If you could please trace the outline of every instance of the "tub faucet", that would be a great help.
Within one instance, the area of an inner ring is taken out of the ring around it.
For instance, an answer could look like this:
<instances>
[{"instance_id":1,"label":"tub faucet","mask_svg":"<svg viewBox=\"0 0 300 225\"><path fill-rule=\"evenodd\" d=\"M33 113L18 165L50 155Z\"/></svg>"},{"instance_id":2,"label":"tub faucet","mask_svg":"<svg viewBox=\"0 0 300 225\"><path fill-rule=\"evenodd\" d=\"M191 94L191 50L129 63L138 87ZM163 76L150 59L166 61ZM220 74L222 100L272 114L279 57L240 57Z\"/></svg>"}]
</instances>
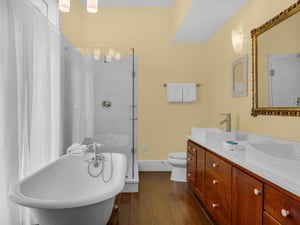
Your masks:
<instances>
[{"instance_id":1,"label":"tub faucet","mask_svg":"<svg viewBox=\"0 0 300 225\"><path fill-rule=\"evenodd\" d=\"M231 114L229 113L225 113L227 114L219 114L221 115L225 115L226 117L225 119L220 122L220 125L224 124L225 123L226 123L226 127L225 131L228 132L232 131L231 130Z\"/></svg>"},{"instance_id":2,"label":"tub faucet","mask_svg":"<svg viewBox=\"0 0 300 225\"><path fill-rule=\"evenodd\" d=\"M100 147L101 149L102 144L101 144L94 142L93 145L93 149L95 154L95 158L99 160L104 160L104 157L100 150L98 152L97 147Z\"/></svg>"},{"instance_id":3,"label":"tub faucet","mask_svg":"<svg viewBox=\"0 0 300 225\"><path fill-rule=\"evenodd\" d=\"M98 143L94 142L93 143L93 144L88 145L88 148L92 147L94 154L94 156L91 160L87 160L88 163L92 163L93 164L95 168L99 166L104 160L105 162L105 157L103 155L100 151L98 153L97 149L97 146L100 146L101 148L102 145Z\"/></svg>"}]
</instances>

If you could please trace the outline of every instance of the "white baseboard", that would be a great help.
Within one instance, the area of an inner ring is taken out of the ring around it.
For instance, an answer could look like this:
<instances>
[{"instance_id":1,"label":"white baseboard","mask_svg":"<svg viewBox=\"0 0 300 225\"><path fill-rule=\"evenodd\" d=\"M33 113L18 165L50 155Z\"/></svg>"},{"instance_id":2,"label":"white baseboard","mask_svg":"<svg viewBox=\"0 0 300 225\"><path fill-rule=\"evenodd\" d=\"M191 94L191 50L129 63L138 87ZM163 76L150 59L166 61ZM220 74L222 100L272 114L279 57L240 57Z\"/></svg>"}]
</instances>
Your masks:
<instances>
[{"instance_id":1,"label":"white baseboard","mask_svg":"<svg viewBox=\"0 0 300 225\"><path fill-rule=\"evenodd\" d=\"M167 160L139 160L138 163L139 167L139 171L171 171L171 167Z\"/></svg>"}]
</instances>

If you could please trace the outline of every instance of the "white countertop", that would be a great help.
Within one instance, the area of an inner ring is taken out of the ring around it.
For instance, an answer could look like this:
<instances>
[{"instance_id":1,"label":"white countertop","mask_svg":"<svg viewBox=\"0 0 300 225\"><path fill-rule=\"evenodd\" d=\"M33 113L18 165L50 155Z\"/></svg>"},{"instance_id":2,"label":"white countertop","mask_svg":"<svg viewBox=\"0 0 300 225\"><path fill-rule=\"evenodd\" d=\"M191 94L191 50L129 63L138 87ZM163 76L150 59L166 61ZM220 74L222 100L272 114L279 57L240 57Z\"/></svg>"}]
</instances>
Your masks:
<instances>
[{"instance_id":1,"label":"white countertop","mask_svg":"<svg viewBox=\"0 0 300 225\"><path fill-rule=\"evenodd\" d=\"M279 175L265 168L259 166L251 163L246 160L246 155L245 150L228 150L222 147L222 143L206 143L188 134L187 138L200 145L210 150L220 156L226 159L231 161L236 164L269 181L290 192L300 197L300 185L293 180L294 179L289 178L288 174L285 176ZM243 144L243 140L239 143ZM252 135L256 137L258 135ZM247 133L242 133L245 134Z\"/></svg>"}]
</instances>

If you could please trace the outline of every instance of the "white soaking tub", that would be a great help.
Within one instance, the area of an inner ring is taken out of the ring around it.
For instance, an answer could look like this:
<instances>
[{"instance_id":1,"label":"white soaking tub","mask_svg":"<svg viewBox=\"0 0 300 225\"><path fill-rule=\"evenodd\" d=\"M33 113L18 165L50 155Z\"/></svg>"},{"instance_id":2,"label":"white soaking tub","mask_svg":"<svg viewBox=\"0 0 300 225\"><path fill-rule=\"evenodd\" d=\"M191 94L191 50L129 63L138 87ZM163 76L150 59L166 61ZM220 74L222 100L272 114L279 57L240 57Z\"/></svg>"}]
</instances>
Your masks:
<instances>
[{"instance_id":1,"label":"white soaking tub","mask_svg":"<svg viewBox=\"0 0 300 225\"><path fill-rule=\"evenodd\" d=\"M12 201L20 205L31 208L33 215L38 221L39 225L105 225L108 221L112 212L115 196L124 188L126 172L127 160L125 155L117 153L103 153L104 161L97 167L92 166L88 172L89 161L94 157L94 153L86 153L82 156L77 156L67 155L63 156L57 160L26 178L18 182L10 191L9 196ZM98 176L90 176L92 175L100 175ZM98 174L102 171L102 174Z\"/></svg>"}]
</instances>

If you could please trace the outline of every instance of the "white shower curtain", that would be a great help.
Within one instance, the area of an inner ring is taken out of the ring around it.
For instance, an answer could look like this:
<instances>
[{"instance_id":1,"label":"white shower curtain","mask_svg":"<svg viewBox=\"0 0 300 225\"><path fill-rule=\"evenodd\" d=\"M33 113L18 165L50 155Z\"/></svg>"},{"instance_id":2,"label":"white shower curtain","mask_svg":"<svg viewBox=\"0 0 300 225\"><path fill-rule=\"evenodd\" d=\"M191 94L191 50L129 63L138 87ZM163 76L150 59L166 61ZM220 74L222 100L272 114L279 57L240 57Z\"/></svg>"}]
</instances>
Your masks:
<instances>
[{"instance_id":1,"label":"white shower curtain","mask_svg":"<svg viewBox=\"0 0 300 225\"><path fill-rule=\"evenodd\" d=\"M1 32L0 39L0 185L1 183L0 190L0 224L16 225L20 224L18 207L13 204L11 204L7 198L7 194L10 187L18 178L18 152L17 113L17 92L15 51L15 46L13 42L14 35L11 34L13 30L11 26L12 20L9 0L6 1L0 0L0 28Z\"/></svg>"},{"instance_id":2,"label":"white shower curtain","mask_svg":"<svg viewBox=\"0 0 300 225\"><path fill-rule=\"evenodd\" d=\"M0 218L0 224L11 225L25 225L30 224L28 216L21 208L10 202L7 197L9 189L16 181L33 172L53 160L57 158L62 151L61 146L62 135L61 131L60 74L60 35L58 31L48 23L48 20L42 16L25 0L0 0L0 28L1 32L0 39L0 102Z\"/></svg>"}]
</instances>

